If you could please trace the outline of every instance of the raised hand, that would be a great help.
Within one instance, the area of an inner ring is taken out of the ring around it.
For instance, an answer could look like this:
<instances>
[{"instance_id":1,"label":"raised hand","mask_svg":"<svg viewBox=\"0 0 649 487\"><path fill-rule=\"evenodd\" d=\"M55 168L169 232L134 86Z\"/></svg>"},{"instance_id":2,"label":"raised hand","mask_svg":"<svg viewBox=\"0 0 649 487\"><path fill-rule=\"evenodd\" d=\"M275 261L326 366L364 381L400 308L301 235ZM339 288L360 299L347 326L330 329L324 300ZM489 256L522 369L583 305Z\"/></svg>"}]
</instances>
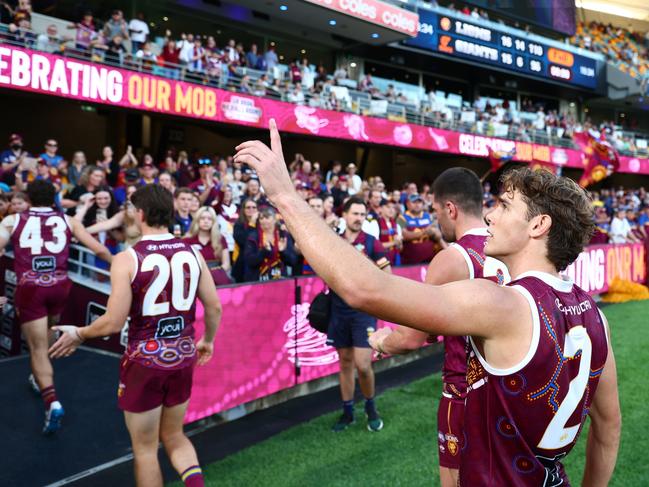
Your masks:
<instances>
[{"instance_id":1,"label":"raised hand","mask_svg":"<svg viewBox=\"0 0 649 487\"><path fill-rule=\"evenodd\" d=\"M198 356L198 365L203 365L207 363L211 358L213 354L213 343L205 341L205 339L201 338L196 345Z\"/></svg>"},{"instance_id":2,"label":"raised hand","mask_svg":"<svg viewBox=\"0 0 649 487\"><path fill-rule=\"evenodd\" d=\"M235 161L248 164L256 171L264 188L266 194L271 201L276 202L279 197L290 195L296 195L295 189L292 182L283 156L280 136L275 120L271 119L269 124L270 134L270 148L265 144L258 140L244 142L236 147L237 152L234 158Z\"/></svg>"}]
</instances>

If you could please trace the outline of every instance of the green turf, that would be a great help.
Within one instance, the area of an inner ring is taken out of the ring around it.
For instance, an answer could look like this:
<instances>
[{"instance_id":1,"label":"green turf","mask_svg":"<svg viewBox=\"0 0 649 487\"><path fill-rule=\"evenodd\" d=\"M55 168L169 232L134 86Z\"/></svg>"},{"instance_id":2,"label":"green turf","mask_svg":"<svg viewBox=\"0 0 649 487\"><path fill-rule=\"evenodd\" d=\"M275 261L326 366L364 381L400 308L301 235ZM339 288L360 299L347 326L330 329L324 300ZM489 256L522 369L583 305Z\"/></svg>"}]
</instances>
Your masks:
<instances>
[{"instance_id":1,"label":"green turf","mask_svg":"<svg viewBox=\"0 0 649 487\"><path fill-rule=\"evenodd\" d=\"M339 413L325 415L296 427L204 468L208 486L282 486L438 486L435 429L437 398L441 387L440 376L436 375L383 393L376 401L386 424L384 430L378 433L367 432L361 404L356 407L357 423L350 430L335 434L329 431ZM609 319L616 356L623 416L623 433L617 468L610 486L646 486L649 478L649 465L644 456L649 449L649 436L643 433L649 422L649 383L645 375L649 354L649 303L636 302L606 307L604 311ZM586 430L565 462L573 484L579 486L583 470Z\"/></svg>"}]
</instances>

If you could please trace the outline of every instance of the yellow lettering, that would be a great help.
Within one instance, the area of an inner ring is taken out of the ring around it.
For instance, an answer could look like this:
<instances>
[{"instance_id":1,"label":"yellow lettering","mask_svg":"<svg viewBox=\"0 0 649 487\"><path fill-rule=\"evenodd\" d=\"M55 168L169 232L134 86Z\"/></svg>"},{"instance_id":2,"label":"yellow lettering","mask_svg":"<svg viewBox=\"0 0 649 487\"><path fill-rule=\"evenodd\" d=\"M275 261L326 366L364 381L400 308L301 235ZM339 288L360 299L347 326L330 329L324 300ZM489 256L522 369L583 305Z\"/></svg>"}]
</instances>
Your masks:
<instances>
[{"instance_id":1,"label":"yellow lettering","mask_svg":"<svg viewBox=\"0 0 649 487\"><path fill-rule=\"evenodd\" d=\"M170 102L169 103L170 93L170 84L166 81L158 80L157 85L157 93L156 97L157 109L164 112L169 112Z\"/></svg>"},{"instance_id":2,"label":"yellow lettering","mask_svg":"<svg viewBox=\"0 0 649 487\"><path fill-rule=\"evenodd\" d=\"M187 87L187 91L183 92L182 86L178 84L176 87L175 108L175 112L184 112L191 115L191 107L192 87Z\"/></svg>"},{"instance_id":3,"label":"yellow lettering","mask_svg":"<svg viewBox=\"0 0 649 487\"><path fill-rule=\"evenodd\" d=\"M151 78L146 78L143 83L143 97L142 95L144 105L146 108L151 109L155 107L155 86L154 88L155 79Z\"/></svg>"},{"instance_id":4,"label":"yellow lettering","mask_svg":"<svg viewBox=\"0 0 649 487\"><path fill-rule=\"evenodd\" d=\"M134 75L129 78L128 87L128 96L129 104L137 108L141 105L142 99L142 81L141 77L137 75Z\"/></svg>"},{"instance_id":5,"label":"yellow lettering","mask_svg":"<svg viewBox=\"0 0 649 487\"><path fill-rule=\"evenodd\" d=\"M215 118L217 111L217 104L216 93L212 90L207 90L205 100L205 116L209 118Z\"/></svg>"},{"instance_id":6,"label":"yellow lettering","mask_svg":"<svg viewBox=\"0 0 649 487\"><path fill-rule=\"evenodd\" d=\"M201 116L204 114L205 106L205 101L204 90L201 88L194 88L193 92L192 101L192 105L193 111L195 116Z\"/></svg>"},{"instance_id":7,"label":"yellow lettering","mask_svg":"<svg viewBox=\"0 0 649 487\"><path fill-rule=\"evenodd\" d=\"M645 258L645 248L641 245L637 245L633 247L633 262L634 260L632 280L635 282L644 282L646 277Z\"/></svg>"},{"instance_id":8,"label":"yellow lettering","mask_svg":"<svg viewBox=\"0 0 649 487\"><path fill-rule=\"evenodd\" d=\"M632 255L631 248L627 246L623 248L622 257L622 261L621 278L625 280L631 280L631 275Z\"/></svg>"}]
</instances>

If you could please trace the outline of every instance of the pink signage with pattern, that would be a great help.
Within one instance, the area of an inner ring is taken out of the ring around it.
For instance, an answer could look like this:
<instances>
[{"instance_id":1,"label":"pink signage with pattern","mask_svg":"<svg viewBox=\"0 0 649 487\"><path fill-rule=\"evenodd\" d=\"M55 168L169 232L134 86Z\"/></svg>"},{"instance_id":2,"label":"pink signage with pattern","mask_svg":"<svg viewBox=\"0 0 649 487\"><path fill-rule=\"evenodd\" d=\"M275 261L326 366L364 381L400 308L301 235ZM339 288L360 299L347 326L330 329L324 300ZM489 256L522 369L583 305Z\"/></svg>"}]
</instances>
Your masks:
<instances>
[{"instance_id":1,"label":"pink signage with pattern","mask_svg":"<svg viewBox=\"0 0 649 487\"><path fill-rule=\"evenodd\" d=\"M582 153L578 150L457 132L397 121L343 112L331 111L232 92L203 85L177 81L143 73L111 67L0 44L0 87L58 96L78 100L172 115L261 128L267 128L270 119L275 118L281 131L327 138L338 139L486 158L490 147L495 150L508 152L516 147L515 160L525 162L539 161L566 167L583 169ZM649 159L622 156L619 172L649 174Z\"/></svg>"}]
</instances>

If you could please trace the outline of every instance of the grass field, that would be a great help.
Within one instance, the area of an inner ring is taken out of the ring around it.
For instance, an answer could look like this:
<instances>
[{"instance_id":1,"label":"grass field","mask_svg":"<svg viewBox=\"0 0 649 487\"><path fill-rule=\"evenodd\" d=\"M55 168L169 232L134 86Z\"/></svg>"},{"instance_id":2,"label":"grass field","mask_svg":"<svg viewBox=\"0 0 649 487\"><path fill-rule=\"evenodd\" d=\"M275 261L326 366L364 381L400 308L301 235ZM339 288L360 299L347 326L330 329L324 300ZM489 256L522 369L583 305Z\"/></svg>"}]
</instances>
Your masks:
<instances>
[{"instance_id":1,"label":"grass field","mask_svg":"<svg viewBox=\"0 0 649 487\"><path fill-rule=\"evenodd\" d=\"M366 430L361 403L356 406L357 423L349 430L335 435L330 429L339 412L329 414L286 431L266 441L205 467L207 486L283 486L438 486L435 429L437 399L441 386L440 374L432 376L389 391L378 397L377 403L386 423L383 432L372 434ZM646 375L649 358L649 302L637 302L610 306L604 309L610 323L617 362L620 393L623 415L623 433L616 471L610 486L649 486L649 464L646 460L649 444L646 429L649 425L649 382ZM573 485L580 485L583 468L586 430L565 463Z\"/></svg>"}]
</instances>

